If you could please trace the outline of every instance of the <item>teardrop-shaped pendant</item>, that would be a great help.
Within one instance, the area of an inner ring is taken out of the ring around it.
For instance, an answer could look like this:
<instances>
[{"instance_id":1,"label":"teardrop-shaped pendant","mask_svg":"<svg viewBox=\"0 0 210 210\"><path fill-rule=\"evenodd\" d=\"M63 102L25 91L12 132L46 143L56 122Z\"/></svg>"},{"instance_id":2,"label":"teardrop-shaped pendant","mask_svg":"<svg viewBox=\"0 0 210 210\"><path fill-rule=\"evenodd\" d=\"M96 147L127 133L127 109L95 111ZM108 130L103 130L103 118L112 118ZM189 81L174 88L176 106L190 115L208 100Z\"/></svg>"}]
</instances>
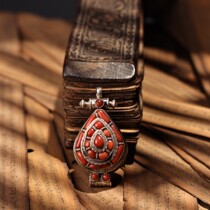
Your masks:
<instances>
[{"instance_id":1,"label":"teardrop-shaped pendant","mask_svg":"<svg viewBox=\"0 0 210 210\"><path fill-rule=\"evenodd\" d=\"M90 177L89 178L91 186L104 186L111 185L110 177L109 172L112 172L123 166L126 159L127 153L127 145L120 131L105 110L101 109L104 105L104 101L98 97L96 100L90 99L89 102L94 101L93 105L97 108L90 116L83 126L76 139L74 145L74 155L77 162L82 166L91 171Z\"/></svg>"}]
</instances>

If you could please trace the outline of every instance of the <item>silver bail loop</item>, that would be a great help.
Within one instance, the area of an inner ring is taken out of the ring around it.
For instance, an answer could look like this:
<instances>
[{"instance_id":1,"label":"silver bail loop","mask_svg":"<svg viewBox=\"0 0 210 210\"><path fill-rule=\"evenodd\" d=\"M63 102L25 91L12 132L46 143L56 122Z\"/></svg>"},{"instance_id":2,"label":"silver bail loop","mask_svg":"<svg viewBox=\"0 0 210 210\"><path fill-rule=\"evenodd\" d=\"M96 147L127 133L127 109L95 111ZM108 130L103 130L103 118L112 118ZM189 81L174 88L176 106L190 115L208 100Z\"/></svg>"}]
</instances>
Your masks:
<instances>
[{"instance_id":1,"label":"silver bail loop","mask_svg":"<svg viewBox=\"0 0 210 210\"><path fill-rule=\"evenodd\" d=\"M86 108L93 109L97 108L97 107L96 103L97 99L101 99L108 109L109 108L114 108L116 106L116 102L115 99L114 99L110 101L109 98L102 98L102 89L101 87L97 87L96 90L96 98L91 98L87 101L86 101L83 99L81 100L79 104L81 108Z\"/></svg>"},{"instance_id":2,"label":"silver bail loop","mask_svg":"<svg viewBox=\"0 0 210 210\"><path fill-rule=\"evenodd\" d=\"M102 88L101 87L97 87L96 90L96 98L98 99L102 98Z\"/></svg>"}]
</instances>

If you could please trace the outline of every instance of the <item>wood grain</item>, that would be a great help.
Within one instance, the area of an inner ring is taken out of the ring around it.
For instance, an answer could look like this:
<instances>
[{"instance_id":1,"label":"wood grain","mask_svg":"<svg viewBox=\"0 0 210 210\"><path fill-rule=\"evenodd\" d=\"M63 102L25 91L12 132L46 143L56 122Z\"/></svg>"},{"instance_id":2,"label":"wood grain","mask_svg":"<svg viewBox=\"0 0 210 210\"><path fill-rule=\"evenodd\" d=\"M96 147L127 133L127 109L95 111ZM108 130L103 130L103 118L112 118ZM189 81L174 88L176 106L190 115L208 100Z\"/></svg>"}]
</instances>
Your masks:
<instances>
[{"instance_id":1,"label":"wood grain","mask_svg":"<svg viewBox=\"0 0 210 210\"><path fill-rule=\"evenodd\" d=\"M54 112L58 114L63 117L64 117L64 112L62 104L62 99L58 96L50 95L46 93L39 90L33 89L35 88L28 87L24 87L24 93L29 97L33 99L40 104L52 112Z\"/></svg>"},{"instance_id":2,"label":"wood grain","mask_svg":"<svg viewBox=\"0 0 210 210\"><path fill-rule=\"evenodd\" d=\"M200 162L195 159L187 153L186 152L182 150L178 147L168 142L167 144L184 160L197 172L200 176L208 181L210 180L210 172L209 168L208 168Z\"/></svg>"},{"instance_id":3,"label":"wood grain","mask_svg":"<svg viewBox=\"0 0 210 210\"><path fill-rule=\"evenodd\" d=\"M28 148L30 152L28 156L29 168L29 181L30 203L31 209L83 209L75 194L73 185L68 178L67 173L67 166L65 163L65 159L62 152L55 130L51 121L43 120L42 118L27 114L26 121L26 130L28 138ZM36 106L37 112L44 109L39 106Z\"/></svg>"},{"instance_id":4,"label":"wood grain","mask_svg":"<svg viewBox=\"0 0 210 210\"><path fill-rule=\"evenodd\" d=\"M144 210L162 209L173 210L182 209L197 210L197 202L196 198L184 191L170 183L161 177L155 174L149 170L144 168L136 163L125 167L124 193L125 204L124 205L124 209L133 209Z\"/></svg>"},{"instance_id":5,"label":"wood grain","mask_svg":"<svg viewBox=\"0 0 210 210\"><path fill-rule=\"evenodd\" d=\"M202 136L210 138L210 130L209 126L210 120L210 112L209 108L204 107L190 104L186 103L173 101L163 98L155 96L151 94L145 94L144 97L144 105L145 103L143 121L169 128Z\"/></svg>"},{"instance_id":6,"label":"wood grain","mask_svg":"<svg viewBox=\"0 0 210 210\"><path fill-rule=\"evenodd\" d=\"M204 94L197 88L197 89L190 86L190 85L186 84L178 79L162 71L156 67L146 64L145 65L145 76L142 91L145 96L147 93L154 94L159 97L159 96L164 98L166 97L172 101L176 100L194 104L200 104L200 105L209 107L209 102L206 98Z\"/></svg>"},{"instance_id":7,"label":"wood grain","mask_svg":"<svg viewBox=\"0 0 210 210\"><path fill-rule=\"evenodd\" d=\"M15 14L7 12L1 12L0 15L0 32L1 30L0 37L0 51L7 52L7 53L15 55L20 56L21 44L20 39L19 41L19 36L17 28L16 19L17 16Z\"/></svg>"},{"instance_id":8,"label":"wood grain","mask_svg":"<svg viewBox=\"0 0 210 210\"><path fill-rule=\"evenodd\" d=\"M11 79L19 82L30 87L34 88L52 95L58 95L60 88L60 87L62 83L60 79L57 79L57 76L44 67L39 65L35 63L29 62L17 57L1 52L0 55L0 75L2 75Z\"/></svg>"},{"instance_id":9,"label":"wood grain","mask_svg":"<svg viewBox=\"0 0 210 210\"><path fill-rule=\"evenodd\" d=\"M142 136L141 141L138 141L137 146L137 154L135 158L138 162L142 164L170 182L194 196L200 199L209 205L210 203L209 197L210 183L199 176L191 167L162 141L161 136L160 138L150 129L146 129L142 130Z\"/></svg>"},{"instance_id":10,"label":"wood grain","mask_svg":"<svg viewBox=\"0 0 210 210\"><path fill-rule=\"evenodd\" d=\"M1 125L0 133L0 158L1 162L0 167L0 209L29 209L28 177L27 168L27 142L25 134L25 117L23 107L23 96L22 85L11 81L7 79L0 78L0 87L1 91L0 100L0 127Z\"/></svg>"}]
</instances>

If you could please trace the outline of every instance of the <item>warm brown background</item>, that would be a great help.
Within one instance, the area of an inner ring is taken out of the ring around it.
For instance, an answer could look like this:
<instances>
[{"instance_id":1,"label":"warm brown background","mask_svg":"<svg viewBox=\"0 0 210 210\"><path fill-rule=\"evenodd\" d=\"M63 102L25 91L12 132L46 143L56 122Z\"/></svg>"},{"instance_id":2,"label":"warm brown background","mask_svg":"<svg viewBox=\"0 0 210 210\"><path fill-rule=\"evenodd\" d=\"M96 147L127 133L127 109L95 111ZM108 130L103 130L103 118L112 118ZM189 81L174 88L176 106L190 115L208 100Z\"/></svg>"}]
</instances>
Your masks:
<instances>
[{"instance_id":1,"label":"warm brown background","mask_svg":"<svg viewBox=\"0 0 210 210\"><path fill-rule=\"evenodd\" d=\"M208 210L210 203L210 111L209 107L210 89L210 14L210 0L177 0L173 6L166 4L161 0L158 5L152 4L148 5L152 15L156 19L146 18L144 55L145 59L145 77L143 83L144 113L141 129L141 135L137 145L135 160L134 164L118 171L119 175L124 176L123 182L114 188L92 189L85 184L87 177L84 170L73 161L72 153L64 148L63 133L63 124L64 118L62 104L62 66L68 37L72 30L72 23L61 19L49 19L35 15L22 13L0 13L0 209L57 209L114 209L133 209L152 210L156 209L181 210ZM69 167L72 176L68 180L67 173Z\"/></svg>"}]
</instances>

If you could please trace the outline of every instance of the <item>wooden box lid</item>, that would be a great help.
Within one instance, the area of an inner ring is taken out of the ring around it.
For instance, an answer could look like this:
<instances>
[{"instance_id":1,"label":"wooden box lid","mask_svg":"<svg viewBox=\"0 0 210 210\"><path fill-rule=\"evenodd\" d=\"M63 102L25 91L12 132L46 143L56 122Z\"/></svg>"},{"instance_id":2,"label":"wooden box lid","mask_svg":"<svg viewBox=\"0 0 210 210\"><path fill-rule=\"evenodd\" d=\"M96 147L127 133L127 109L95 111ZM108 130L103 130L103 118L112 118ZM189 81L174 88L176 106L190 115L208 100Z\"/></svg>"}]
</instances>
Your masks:
<instances>
[{"instance_id":1,"label":"wooden box lid","mask_svg":"<svg viewBox=\"0 0 210 210\"><path fill-rule=\"evenodd\" d=\"M97 81L102 83L111 82L128 82L136 79L137 74L136 69L138 50L139 6L139 0L91 0L82 0L80 11L72 35L71 35L67 50L64 65L63 76L65 80L72 81L92 82Z\"/></svg>"}]
</instances>

